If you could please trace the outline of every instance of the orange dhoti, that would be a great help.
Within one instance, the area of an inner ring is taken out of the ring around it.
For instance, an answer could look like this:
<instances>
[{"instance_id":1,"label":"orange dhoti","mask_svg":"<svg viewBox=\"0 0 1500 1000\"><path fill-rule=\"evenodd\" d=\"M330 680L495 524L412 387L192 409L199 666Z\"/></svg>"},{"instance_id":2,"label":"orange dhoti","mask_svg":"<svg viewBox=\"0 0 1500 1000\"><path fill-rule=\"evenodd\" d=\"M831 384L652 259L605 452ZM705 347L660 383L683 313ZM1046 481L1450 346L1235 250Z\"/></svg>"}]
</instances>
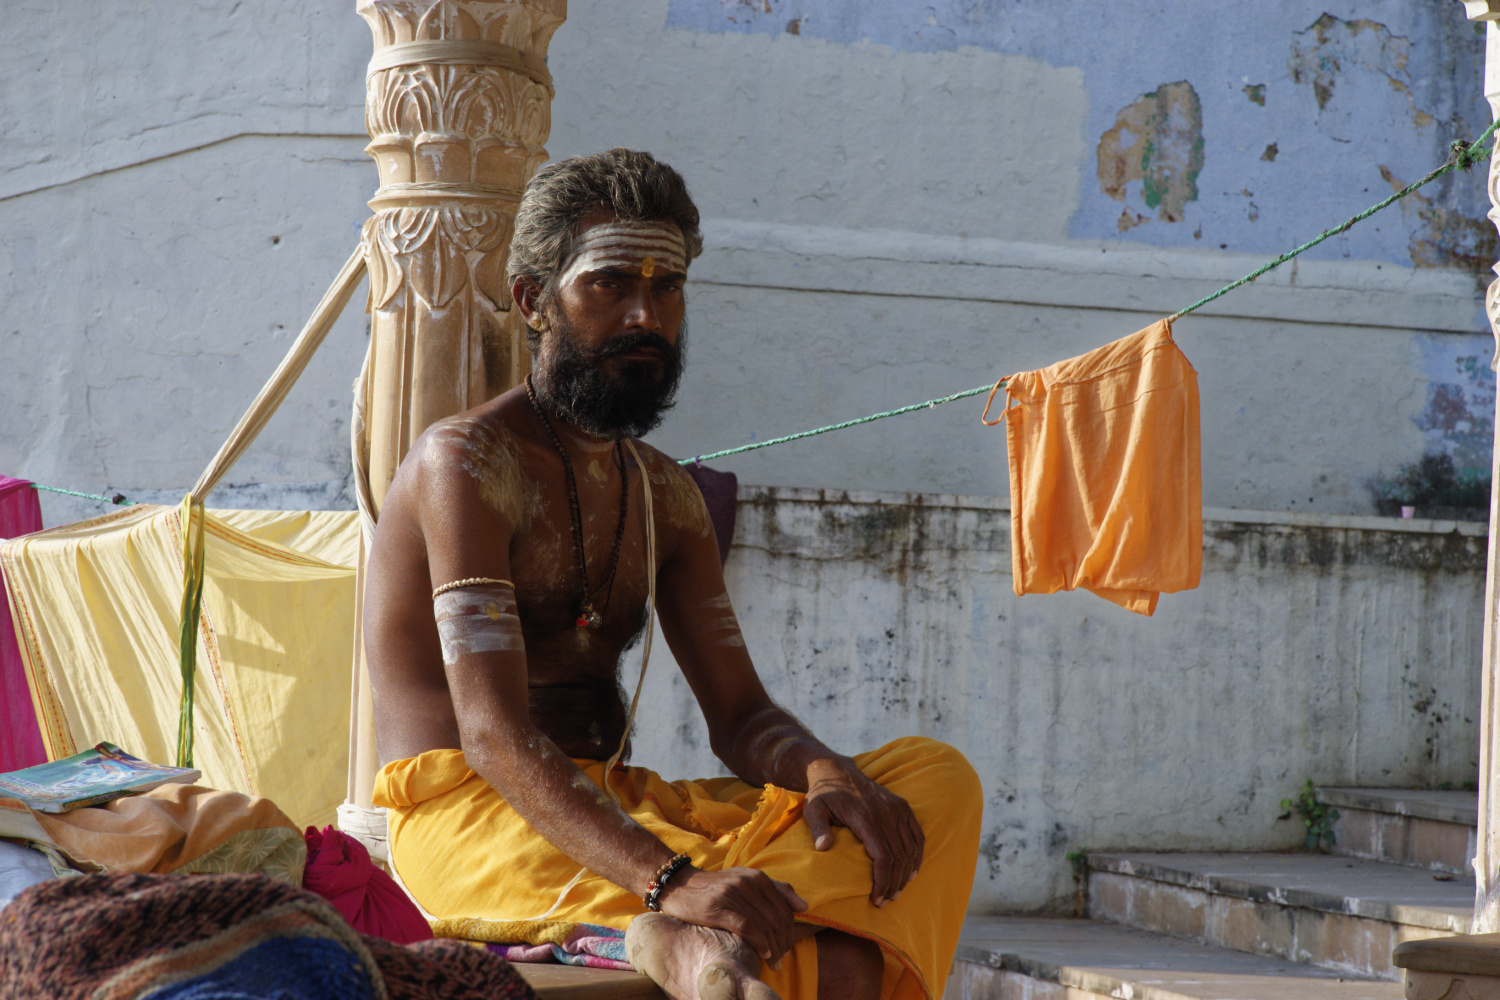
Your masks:
<instances>
[{"instance_id":1,"label":"orange dhoti","mask_svg":"<svg viewBox=\"0 0 1500 1000\"><path fill-rule=\"evenodd\" d=\"M851 933L878 943L886 957L882 997L911 1000L940 998L957 943L976 867L982 796L978 777L962 755L947 745L924 738L905 738L853 758L866 776L908 801L926 835L925 863L898 900L878 909L870 903L871 863L860 841L847 829L835 827L833 848L816 852L802 812L803 794L772 786L756 787L734 778L669 782L645 768L622 767L610 781L626 812L676 852L685 853L703 870L750 866L791 885L810 905L800 920ZM542 943L556 939L558 922L597 924L622 930L645 909L640 898L588 872L545 920L531 919L551 908L579 866L543 839L453 750L437 750L386 765L376 780L375 803L388 808L391 856L402 882L435 920L438 935L488 941ZM784 958L780 971L762 968L762 978L787 1000L814 1000L817 984L816 937L808 937ZM580 760L584 773L602 787L604 762Z\"/></svg>"}]
</instances>

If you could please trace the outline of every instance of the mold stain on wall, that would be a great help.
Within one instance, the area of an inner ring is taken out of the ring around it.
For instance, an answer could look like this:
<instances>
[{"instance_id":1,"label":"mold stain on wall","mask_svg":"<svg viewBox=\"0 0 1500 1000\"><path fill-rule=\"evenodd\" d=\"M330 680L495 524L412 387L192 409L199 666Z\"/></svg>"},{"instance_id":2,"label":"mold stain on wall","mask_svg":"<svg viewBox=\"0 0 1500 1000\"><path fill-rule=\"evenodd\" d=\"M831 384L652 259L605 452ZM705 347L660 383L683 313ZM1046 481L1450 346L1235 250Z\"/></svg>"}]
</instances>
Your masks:
<instances>
[{"instance_id":1,"label":"mold stain on wall","mask_svg":"<svg viewBox=\"0 0 1500 1000\"><path fill-rule=\"evenodd\" d=\"M1121 110L1114 125L1103 134L1098 145L1097 172L1101 190L1112 199L1125 203L1118 225L1121 232L1149 221L1148 214L1153 209L1161 222L1182 222L1186 204L1198 198L1197 179L1204 165L1202 108L1197 94L1186 80L1162 85ZM1133 206L1137 196L1147 212ZM1138 192L1132 185L1140 181Z\"/></svg>"},{"instance_id":2,"label":"mold stain on wall","mask_svg":"<svg viewBox=\"0 0 1500 1000\"><path fill-rule=\"evenodd\" d=\"M1412 340L1413 364L1425 379L1426 405L1413 419L1424 438L1424 451L1429 454L1449 454L1461 480L1489 476L1495 412L1496 376L1490 367L1493 339L1486 335L1416 334Z\"/></svg>"}]
</instances>

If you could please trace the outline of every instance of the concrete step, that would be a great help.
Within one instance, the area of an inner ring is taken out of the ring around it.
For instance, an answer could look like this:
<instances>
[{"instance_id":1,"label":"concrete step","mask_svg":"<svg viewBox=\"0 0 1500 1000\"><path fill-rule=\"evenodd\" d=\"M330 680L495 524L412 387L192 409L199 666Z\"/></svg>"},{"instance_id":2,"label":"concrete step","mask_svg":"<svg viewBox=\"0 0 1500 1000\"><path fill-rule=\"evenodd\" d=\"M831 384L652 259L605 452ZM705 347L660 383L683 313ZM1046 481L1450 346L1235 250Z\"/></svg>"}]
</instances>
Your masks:
<instances>
[{"instance_id":1,"label":"concrete step","mask_svg":"<svg viewBox=\"0 0 1500 1000\"><path fill-rule=\"evenodd\" d=\"M943 1000L1105 1000L1110 997L1137 1000L1398 1000L1404 996L1400 983L1351 977L1317 967L1176 940L1142 931L1090 921L1004 917L971 917L967 922Z\"/></svg>"},{"instance_id":2,"label":"concrete step","mask_svg":"<svg viewBox=\"0 0 1500 1000\"><path fill-rule=\"evenodd\" d=\"M1333 853L1360 858L1459 874L1471 874L1470 863L1475 855L1478 815L1478 798L1475 792L1334 787L1317 790L1321 801L1338 809L1340 814L1334 825L1335 839Z\"/></svg>"},{"instance_id":3,"label":"concrete step","mask_svg":"<svg viewBox=\"0 0 1500 1000\"><path fill-rule=\"evenodd\" d=\"M1400 973L1391 963L1392 948L1405 941L1469 932L1475 890L1473 877L1430 873L1412 868L1336 856L1311 854L1201 854L1101 853L1089 855L1088 910L1092 918L1248 953L1270 955L1363 976L1399 980Z\"/></svg>"}]
</instances>

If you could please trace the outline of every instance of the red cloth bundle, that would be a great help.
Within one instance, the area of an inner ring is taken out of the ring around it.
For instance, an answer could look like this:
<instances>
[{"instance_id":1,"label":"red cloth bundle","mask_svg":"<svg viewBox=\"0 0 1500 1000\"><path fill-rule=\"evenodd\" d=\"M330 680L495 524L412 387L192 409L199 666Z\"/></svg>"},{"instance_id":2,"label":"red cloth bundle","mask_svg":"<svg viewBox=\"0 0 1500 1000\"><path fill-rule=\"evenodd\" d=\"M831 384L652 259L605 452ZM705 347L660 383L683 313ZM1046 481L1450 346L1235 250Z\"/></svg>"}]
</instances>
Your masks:
<instances>
[{"instance_id":1,"label":"red cloth bundle","mask_svg":"<svg viewBox=\"0 0 1500 1000\"><path fill-rule=\"evenodd\" d=\"M363 844L330 825L320 831L312 827L306 828L307 860L303 887L330 902L356 931L402 944L408 944L433 938L431 928L417 907L390 875L375 866Z\"/></svg>"}]
</instances>

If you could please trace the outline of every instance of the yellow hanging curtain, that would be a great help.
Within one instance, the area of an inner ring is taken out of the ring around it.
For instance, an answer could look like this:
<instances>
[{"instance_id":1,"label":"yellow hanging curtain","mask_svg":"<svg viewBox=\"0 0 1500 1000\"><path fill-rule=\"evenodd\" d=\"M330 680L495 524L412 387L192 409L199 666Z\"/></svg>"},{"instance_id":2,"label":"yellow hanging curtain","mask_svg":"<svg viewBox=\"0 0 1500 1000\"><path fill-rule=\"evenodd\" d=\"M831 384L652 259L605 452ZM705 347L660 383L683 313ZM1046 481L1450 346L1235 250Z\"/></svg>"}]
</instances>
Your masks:
<instances>
[{"instance_id":1,"label":"yellow hanging curtain","mask_svg":"<svg viewBox=\"0 0 1500 1000\"><path fill-rule=\"evenodd\" d=\"M63 757L107 739L151 760L172 761L183 741L182 611L189 568L201 559L201 601L192 648L192 758L209 786L269 797L300 825L330 823L346 789L357 528L356 513L205 510L186 501L180 508L146 505L0 543L0 562L34 702L50 758Z\"/></svg>"}]
</instances>

